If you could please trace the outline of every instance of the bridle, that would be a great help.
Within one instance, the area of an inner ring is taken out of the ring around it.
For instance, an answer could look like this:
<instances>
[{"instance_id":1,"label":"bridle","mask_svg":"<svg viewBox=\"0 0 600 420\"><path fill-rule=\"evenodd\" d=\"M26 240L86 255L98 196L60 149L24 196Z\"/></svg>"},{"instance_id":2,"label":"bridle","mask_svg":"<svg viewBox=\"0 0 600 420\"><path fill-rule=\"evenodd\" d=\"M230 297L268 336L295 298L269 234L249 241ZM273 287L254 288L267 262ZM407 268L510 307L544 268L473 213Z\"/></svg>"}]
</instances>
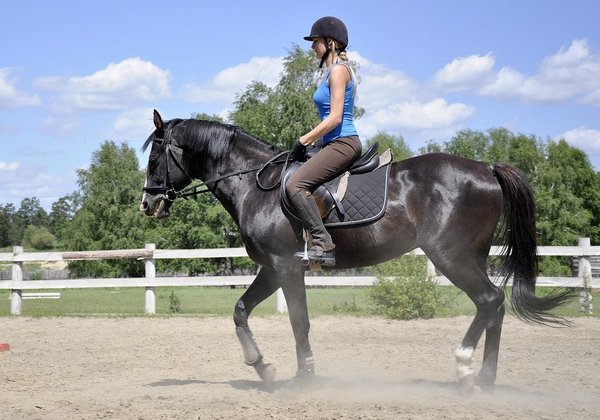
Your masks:
<instances>
[{"instance_id":1,"label":"bridle","mask_svg":"<svg viewBox=\"0 0 600 420\"><path fill-rule=\"evenodd\" d=\"M163 145L163 152L165 160L165 181L162 187L143 187L141 191L154 195L160 195L163 200L173 202L178 198L187 198L191 196L195 198L200 194L210 192L217 182L227 178L237 176L241 178L241 175L253 172L257 172L255 177L258 188L264 191L269 191L279 188L281 180L270 186L265 186L260 182L260 177L264 170L273 165L278 164L285 164L283 170L287 167L292 155L290 151L284 151L279 153L265 163L257 166L225 174L221 176L205 181L199 181L195 184L187 186L180 190L176 190L171 180L171 165L173 165L185 175L188 181L193 182L193 178L188 173L180 162L173 151L173 147L178 147L172 145L172 130L179 122L168 126L163 139L154 139L153 142Z\"/></svg>"}]
</instances>

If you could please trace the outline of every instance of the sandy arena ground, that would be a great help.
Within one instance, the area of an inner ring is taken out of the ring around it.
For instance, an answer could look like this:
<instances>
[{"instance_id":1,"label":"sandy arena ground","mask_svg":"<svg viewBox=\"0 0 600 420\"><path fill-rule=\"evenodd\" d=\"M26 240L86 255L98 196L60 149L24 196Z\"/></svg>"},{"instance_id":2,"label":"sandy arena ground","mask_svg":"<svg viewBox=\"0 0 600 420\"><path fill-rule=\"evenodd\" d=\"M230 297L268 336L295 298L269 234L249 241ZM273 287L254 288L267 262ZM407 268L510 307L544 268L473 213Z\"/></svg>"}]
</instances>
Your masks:
<instances>
[{"instance_id":1,"label":"sandy arena ground","mask_svg":"<svg viewBox=\"0 0 600 420\"><path fill-rule=\"evenodd\" d=\"M403 322L373 318L321 317L313 319L311 337L317 365L317 376L312 387L299 388L292 380L296 367L293 338L286 315L251 319L251 325L267 362L274 363L278 370L278 379L271 390L267 389L251 368L244 365L232 322L229 318L0 318L0 343L9 343L12 350L0 353L0 419L410 419L600 419L600 319L577 319L573 328L552 328L528 325L508 316L505 322L497 383L495 392L463 396L455 385L453 353L470 323L469 317ZM482 357L480 349L476 354L477 367Z\"/></svg>"}]
</instances>

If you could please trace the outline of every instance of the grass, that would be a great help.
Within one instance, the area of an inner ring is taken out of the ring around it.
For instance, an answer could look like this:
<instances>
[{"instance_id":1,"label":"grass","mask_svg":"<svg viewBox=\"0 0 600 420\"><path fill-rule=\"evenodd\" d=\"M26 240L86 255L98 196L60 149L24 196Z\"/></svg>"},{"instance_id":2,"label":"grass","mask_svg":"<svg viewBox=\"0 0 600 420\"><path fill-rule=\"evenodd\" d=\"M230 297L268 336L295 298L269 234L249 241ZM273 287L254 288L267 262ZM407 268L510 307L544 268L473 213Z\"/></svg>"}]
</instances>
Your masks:
<instances>
[{"instance_id":1,"label":"grass","mask_svg":"<svg viewBox=\"0 0 600 420\"><path fill-rule=\"evenodd\" d=\"M61 295L60 299L45 299L23 300L23 315L36 317L49 316L144 316L145 292L143 288L119 288L117 289L68 289L60 290ZM165 287L156 289L156 315L170 315L171 292L176 296L180 304L180 315L197 316L231 316L236 301L245 292L242 288L233 289L226 287ZM375 316L368 295L368 288L358 287L341 287L339 288L312 288L306 289L310 316L329 315ZM465 294L453 287L442 287L442 291L451 303L437 312L436 317L447 317L463 315L474 315L475 308ZM258 306L253 312L254 316L274 315L276 308L276 299L274 294ZM584 316L579 311L579 300L575 299L567 305L554 312L558 315L569 317ZM9 290L0 290L0 316L10 316ZM600 301L600 291L596 291L593 295L596 302ZM593 317L600 318L597 310ZM540 287L540 293L546 293L544 289Z\"/></svg>"}]
</instances>

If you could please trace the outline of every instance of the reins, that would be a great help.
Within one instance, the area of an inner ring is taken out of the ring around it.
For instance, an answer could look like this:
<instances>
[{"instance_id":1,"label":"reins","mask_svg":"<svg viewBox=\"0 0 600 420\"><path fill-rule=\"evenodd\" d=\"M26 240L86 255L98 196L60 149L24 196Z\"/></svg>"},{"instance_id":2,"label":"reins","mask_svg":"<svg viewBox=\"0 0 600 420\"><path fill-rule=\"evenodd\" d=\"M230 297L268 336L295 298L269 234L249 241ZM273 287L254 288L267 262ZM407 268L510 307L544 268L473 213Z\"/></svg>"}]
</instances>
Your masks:
<instances>
[{"instance_id":1,"label":"reins","mask_svg":"<svg viewBox=\"0 0 600 420\"><path fill-rule=\"evenodd\" d=\"M260 182L260 177L264 170L273 165L285 163L286 168L291 156L290 151L283 151L267 161L266 163L253 167L233 172L205 181L200 181L195 185L191 185L179 191L175 191L175 198L184 198L192 196L196 198L198 194L210 192L209 184L216 184L217 182L228 178L237 176L241 178L241 175L253 172L257 172L255 177L258 188L264 191L271 191L278 188L281 182L280 179L274 184L270 186L265 186ZM282 160L276 160L285 155L286 157Z\"/></svg>"}]
</instances>

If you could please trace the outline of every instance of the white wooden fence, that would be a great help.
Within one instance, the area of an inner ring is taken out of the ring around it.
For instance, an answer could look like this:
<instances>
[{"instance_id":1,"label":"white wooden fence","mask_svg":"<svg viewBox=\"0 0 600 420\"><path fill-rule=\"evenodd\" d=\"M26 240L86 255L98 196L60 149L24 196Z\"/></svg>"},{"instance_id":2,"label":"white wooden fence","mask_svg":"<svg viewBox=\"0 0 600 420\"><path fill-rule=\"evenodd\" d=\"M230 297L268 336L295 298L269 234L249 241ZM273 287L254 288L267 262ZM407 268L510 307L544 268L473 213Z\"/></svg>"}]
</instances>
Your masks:
<instances>
[{"instance_id":1,"label":"white wooden fence","mask_svg":"<svg viewBox=\"0 0 600 420\"><path fill-rule=\"evenodd\" d=\"M7 289L12 291L10 299L12 316L22 314L23 290L93 288L145 287L145 314L155 314L156 308L155 287L194 286L246 286L251 284L255 276L156 277L155 260L161 259L244 257L248 256L244 248L228 248L185 250L156 250L154 244L147 244L144 249L68 252L38 252L24 253L22 247L14 247L13 253L0 253L0 262L12 262L12 279L0 281L0 289ZM46 262L105 259L133 258L145 260L145 278L98 278L58 280L23 280L23 264L27 262ZM588 257L600 255L600 246L591 246L589 238L580 238L577 246L542 246L537 249L540 256L562 256L577 257L579 261L579 277L539 277L537 282L539 286L580 288L580 303L582 311L592 313L592 300L591 289L600 287L600 278L592 278ZM307 286L371 286L376 279L372 276L349 276L343 277L306 275L305 282ZM440 285L448 285L452 284L443 276L437 276L433 265L428 260L428 275L433 276ZM282 293L278 289L277 312L286 312L285 300ZM500 255L503 247L493 246L489 255ZM425 255L421 250L412 251L417 255Z\"/></svg>"}]
</instances>

